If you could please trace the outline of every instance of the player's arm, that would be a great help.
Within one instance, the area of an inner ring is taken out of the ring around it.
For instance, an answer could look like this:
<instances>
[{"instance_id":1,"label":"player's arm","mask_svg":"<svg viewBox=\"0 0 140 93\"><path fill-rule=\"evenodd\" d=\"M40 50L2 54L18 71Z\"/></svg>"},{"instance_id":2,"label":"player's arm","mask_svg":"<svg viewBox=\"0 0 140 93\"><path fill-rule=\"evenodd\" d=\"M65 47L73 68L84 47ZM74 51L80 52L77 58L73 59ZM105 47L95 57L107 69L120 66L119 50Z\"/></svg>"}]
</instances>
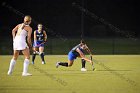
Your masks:
<instances>
[{"instance_id":1,"label":"player's arm","mask_svg":"<svg viewBox=\"0 0 140 93\"><path fill-rule=\"evenodd\" d=\"M27 42L29 47L31 48L32 45L31 40L32 28L29 28L29 29L27 37Z\"/></svg>"},{"instance_id":2,"label":"player's arm","mask_svg":"<svg viewBox=\"0 0 140 93\"><path fill-rule=\"evenodd\" d=\"M35 30L34 33L34 41L37 41L36 32Z\"/></svg>"},{"instance_id":3,"label":"player's arm","mask_svg":"<svg viewBox=\"0 0 140 93\"><path fill-rule=\"evenodd\" d=\"M37 42L36 31L34 31L34 45L37 46Z\"/></svg>"},{"instance_id":4,"label":"player's arm","mask_svg":"<svg viewBox=\"0 0 140 93\"><path fill-rule=\"evenodd\" d=\"M76 50L80 55L80 57L89 62L92 63L92 61L90 59L86 58L84 54L83 54L79 48L76 49Z\"/></svg>"},{"instance_id":5,"label":"player's arm","mask_svg":"<svg viewBox=\"0 0 140 93\"><path fill-rule=\"evenodd\" d=\"M44 42L48 41L47 40L47 36L46 31L43 31L44 37Z\"/></svg>"},{"instance_id":6,"label":"player's arm","mask_svg":"<svg viewBox=\"0 0 140 93\"><path fill-rule=\"evenodd\" d=\"M12 31L13 41L16 35L16 33L18 29L19 25L17 25Z\"/></svg>"}]
</instances>

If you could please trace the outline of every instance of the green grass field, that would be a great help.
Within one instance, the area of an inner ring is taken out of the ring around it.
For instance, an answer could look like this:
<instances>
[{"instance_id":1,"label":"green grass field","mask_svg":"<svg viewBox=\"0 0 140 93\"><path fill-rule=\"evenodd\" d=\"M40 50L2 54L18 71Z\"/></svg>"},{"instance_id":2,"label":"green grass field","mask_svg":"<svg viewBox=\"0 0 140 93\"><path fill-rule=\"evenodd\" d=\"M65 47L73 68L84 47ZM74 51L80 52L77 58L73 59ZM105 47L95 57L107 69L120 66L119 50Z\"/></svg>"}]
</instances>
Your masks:
<instances>
[{"instance_id":1,"label":"green grass field","mask_svg":"<svg viewBox=\"0 0 140 93\"><path fill-rule=\"evenodd\" d=\"M63 55L47 55L46 54L45 59L47 63L48 64L42 65L39 56L37 56L35 63L35 65L30 64L29 68L29 72L33 74L33 76L27 77L21 77L23 61L23 56L20 56L17 62L13 73L12 76L7 76L7 71L9 66L9 62L12 56L0 56L0 93L140 93L140 55L97 55L93 57L95 62L96 71L92 71L92 66L88 63L86 64L87 72L82 72L80 71L81 65L80 58L75 61L73 66L69 68L62 67L58 68L55 68L55 63L58 61L67 61L67 56Z\"/></svg>"}]
</instances>

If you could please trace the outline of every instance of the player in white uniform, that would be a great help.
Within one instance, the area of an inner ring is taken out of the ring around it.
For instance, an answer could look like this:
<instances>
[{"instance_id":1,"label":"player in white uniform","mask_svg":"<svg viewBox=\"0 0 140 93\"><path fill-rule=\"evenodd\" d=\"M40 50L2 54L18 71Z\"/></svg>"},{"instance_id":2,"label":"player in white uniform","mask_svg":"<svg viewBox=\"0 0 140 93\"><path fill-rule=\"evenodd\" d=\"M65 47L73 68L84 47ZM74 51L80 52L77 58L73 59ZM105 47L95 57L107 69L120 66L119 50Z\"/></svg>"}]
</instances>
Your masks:
<instances>
[{"instance_id":1,"label":"player in white uniform","mask_svg":"<svg viewBox=\"0 0 140 93\"><path fill-rule=\"evenodd\" d=\"M28 73L28 68L30 56L30 53L29 48L31 48L31 39L32 29L29 25L31 22L31 17L29 16L25 16L24 19L24 23L19 24L12 30L13 42L13 48L14 52L13 57L11 60L8 72L7 74L10 75L12 74L14 67L16 63L16 61L19 55L19 53L21 50L23 54L25 59L24 62L23 67L23 71L22 76L30 76L33 74ZM26 41L26 36L27 38L27 44Z\"/></svg>"}]
</instances>

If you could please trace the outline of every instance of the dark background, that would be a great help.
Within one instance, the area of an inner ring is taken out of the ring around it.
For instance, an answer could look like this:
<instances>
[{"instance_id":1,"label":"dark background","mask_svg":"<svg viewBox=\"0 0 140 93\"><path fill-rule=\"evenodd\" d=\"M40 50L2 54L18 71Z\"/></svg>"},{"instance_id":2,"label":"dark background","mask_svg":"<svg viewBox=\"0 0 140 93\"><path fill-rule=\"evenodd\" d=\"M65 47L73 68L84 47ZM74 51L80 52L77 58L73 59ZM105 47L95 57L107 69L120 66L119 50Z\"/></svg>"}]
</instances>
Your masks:
<instances>
[{"instance_id":1,"label":"dark background","mask_svg":"<svg viewBox=\"0 0 140 93\"><path fill-rule=\"evenodd\" d=\"M5 40L9 40L10 43L12 38L11 33L11 31L15 26L23 21L23 14L26 15L31 15L33 20L31 25L33 28L33 30L35 30L38 23L42 23L44 26L44 28L47 32L49 40L55 38L60 40L61 41L68 42L69 38L76 38L80 39L82 34L82 38L94 38L104 39L102 38L108 39L115 40L116 38L131 39L132 42L136 41L135 39L138 39L137 40L136 44L138 41L140 36L139 19L139 4L137 0L21 0L2 0L0 4L0 35L1 47L3 42L8 42ZM110 28L109 26L104 24L98 20L100 18L104 19L107 22L120 30L120 32L117 32L111 29ZM87 10L91 12L89 13L95 14L98 18L98 19L96 19L89 14L85 14L87 13L81 11L77 6L74 6L75 4L85 8ZM70 43L69 47L73 46ZM114 47L113 43L112 45L111 43L112 47ZM135 47L138 45L134 45ZM50 44L52 43L51 41Z\"/></svg>"}]
</instances>

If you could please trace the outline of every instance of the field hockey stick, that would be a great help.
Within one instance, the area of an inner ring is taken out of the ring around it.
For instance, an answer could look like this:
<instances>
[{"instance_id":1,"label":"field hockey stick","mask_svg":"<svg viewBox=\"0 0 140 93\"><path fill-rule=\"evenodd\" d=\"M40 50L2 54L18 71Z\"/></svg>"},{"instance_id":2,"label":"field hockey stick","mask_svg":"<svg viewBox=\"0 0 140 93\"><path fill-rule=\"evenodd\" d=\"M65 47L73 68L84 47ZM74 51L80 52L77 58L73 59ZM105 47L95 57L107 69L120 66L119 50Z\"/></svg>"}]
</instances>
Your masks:
<instances>
[{"instance_id":1,"label":"field hockey stick","mask_svg":"<svg viewBox=\"0 0 140 93\"><path fill-rule=\"evenodd\" d=\"M33 49L32 48L33 52L36 52L34 53L39 55L40 53L40 52Z\"/></svg>"},{"instance_id":2,"label":"field hockey stick","mask_svg":"<svg viewBox=\"0 0 140 93\"><path fill-rule=\"evenodd\" d=\"M90 55L90 58L92 62L91 65L92 63L92 70L94 71L95 70L92 58L92 55Z\"/></svg>"},{"instance_id":3,"label":"field hockey stick","mask_svg":"<svg viewBox=\"0 0 140 93\"><path fill-rule=\"evenodd\" d=\"M34 52L39 55L40 53L40 52L33 49L32 48L33 52ZM42 42L42 43L37 45L37 47L41 45L41 44L45 44L47 42Z\"/></svg>"},{"instance_id":4,"label":"field hockey stick","mask_svg":"<svg viewBox=\"0 0 140 93\"><path fill-rule=\"evenodd\" d=\"M47 42L42 42L42 43L37 45L37 47L41 45L46 43Z\"/></svg>"},{"instance_id":5,"label":"field hockey stick","mask_svg":"<svg viewBox=\"0 0 140 93\"><path fill-rule=\"evenodd\" d=\"M93 72L95 69L93 63L91 50L89 49L87 45L86 44L87 52L88 52L90 56L90 60L92 61L91 66L92 64L92 68Z\"/></svg>"}]
</instances>

